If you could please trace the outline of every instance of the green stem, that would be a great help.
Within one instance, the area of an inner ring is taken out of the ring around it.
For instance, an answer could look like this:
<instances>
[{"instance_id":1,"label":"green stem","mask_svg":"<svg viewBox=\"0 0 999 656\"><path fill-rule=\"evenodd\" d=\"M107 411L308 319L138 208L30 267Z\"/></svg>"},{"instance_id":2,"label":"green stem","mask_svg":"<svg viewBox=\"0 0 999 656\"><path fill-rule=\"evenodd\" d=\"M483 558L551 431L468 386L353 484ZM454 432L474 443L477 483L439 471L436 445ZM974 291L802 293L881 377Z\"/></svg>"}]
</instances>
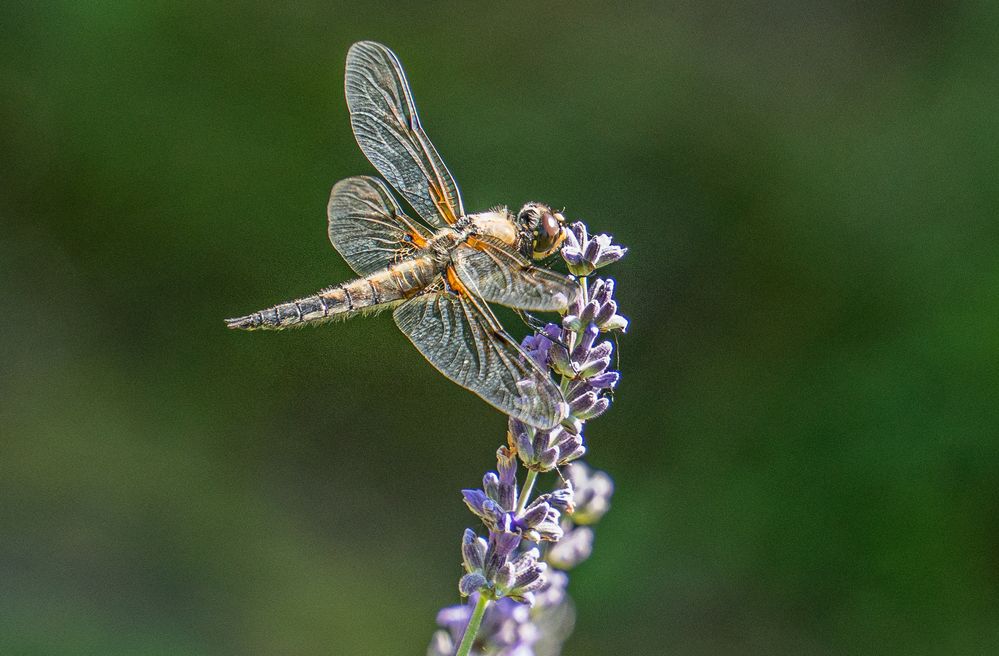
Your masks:
<instances>
[{"instance_id":1,"label":"green stem","mask_svg":"<svg viewBox=\"0 0 999 656\"><path fill-rule=\"evenodd\" d=\"M528 470L520 495L516 512L518 515L522 513L532 492L535 481L538 475L538 471Z\"/></svg>"},{"instance_id":2,"label":"green stem","mask_svg":"<svg viewBox=\"0 0 999 656\"><path fill-rule=\"evenodd\" d=\"M470 618L462 639L455 656L468 656L480 628L485 611L490 601L488 597L480 592L478 600Z\"/></svg>"}]
</instances>

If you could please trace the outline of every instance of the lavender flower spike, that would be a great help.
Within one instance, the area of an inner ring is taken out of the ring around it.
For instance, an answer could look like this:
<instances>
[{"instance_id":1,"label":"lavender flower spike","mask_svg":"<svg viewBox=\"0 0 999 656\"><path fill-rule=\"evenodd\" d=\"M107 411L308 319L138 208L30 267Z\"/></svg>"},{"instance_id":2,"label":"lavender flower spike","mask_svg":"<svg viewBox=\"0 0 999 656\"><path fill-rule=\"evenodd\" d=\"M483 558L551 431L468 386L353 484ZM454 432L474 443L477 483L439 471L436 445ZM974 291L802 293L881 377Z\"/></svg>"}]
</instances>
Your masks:
<instances>
[{"instance_id":1,"label":"lavender flower spike","mask_svg":"<svg viewBox=\"0 0 999 656\"><path fill-rule=\"evenodd\" d=\"M560 320L525 338L521 345L524 355L553 376L569 408L569 415L558 427L542 431L511 417L508 422L507 443L496 451L496 469L483 475L481 489L462 489L463 500L488 533L484 538L471 528L464 530L461 546L463 570L458 591L468 602L443 609L436 618L439 626L426 653L430 656L540 656L558 654L574 623L573 605L566 592L569 570L588 558L594 549L594 524L607 512L614 485L605 473L592 470L579 459L589 451L584 439L585 423L605 413L611 405L610 391L620 384L621 374L611 368L614 344L601 338L609 332L626 330L629 321L618 311L613 279L580 280L580 293ZM590 236L584 224L576 222L566 231L561 253L571 273L581 277L622 258L628 250L613 243L608 235ZM553 470L560 472L553 490L533 495L538 477Z\"/></svg>"}]
</instances>

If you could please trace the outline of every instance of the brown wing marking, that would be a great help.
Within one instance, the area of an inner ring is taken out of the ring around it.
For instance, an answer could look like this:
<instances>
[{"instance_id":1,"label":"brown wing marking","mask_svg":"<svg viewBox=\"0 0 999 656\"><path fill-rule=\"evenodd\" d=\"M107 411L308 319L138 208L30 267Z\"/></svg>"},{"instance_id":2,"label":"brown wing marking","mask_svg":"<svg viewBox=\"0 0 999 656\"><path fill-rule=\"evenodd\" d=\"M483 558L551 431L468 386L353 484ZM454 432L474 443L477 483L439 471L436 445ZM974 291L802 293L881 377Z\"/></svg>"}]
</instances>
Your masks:
<instances>
[{"instance_id":1,"label":"brown wing marking","mask_svg":"<svg viewBox=\"0 0 999 656\"><path fill-rule=\"evenodd\" d=\"M438 180L437 182L432 181L428 181L428 192L432 201L440 214L449 225L456 223L458 219L456 215L455 209L441 190L440 173L435 170Z\"/></svg>"}]
</instances>

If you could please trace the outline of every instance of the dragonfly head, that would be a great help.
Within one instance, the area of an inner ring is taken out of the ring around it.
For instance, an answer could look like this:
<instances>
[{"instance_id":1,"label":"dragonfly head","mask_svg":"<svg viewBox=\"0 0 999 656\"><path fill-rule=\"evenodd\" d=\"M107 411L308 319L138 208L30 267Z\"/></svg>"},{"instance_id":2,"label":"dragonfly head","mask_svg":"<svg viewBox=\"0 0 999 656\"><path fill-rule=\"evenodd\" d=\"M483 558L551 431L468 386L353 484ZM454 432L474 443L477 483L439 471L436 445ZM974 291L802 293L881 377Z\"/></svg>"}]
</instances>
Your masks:
<instances>
[{"instance_id":1,"label":"dragonfly head","mask_svg":"<svg viewBox=\"0 0 999 656\"><path fill-rule=\"evenodd\" d=\"M528 203L520 210L517 220L522 234L530 244L531 256L535 259L543 259L553 254L561 245L565 238L565 219L561 214L552 210L549 206L538 203Z\"/></svg>"}]
</instances>

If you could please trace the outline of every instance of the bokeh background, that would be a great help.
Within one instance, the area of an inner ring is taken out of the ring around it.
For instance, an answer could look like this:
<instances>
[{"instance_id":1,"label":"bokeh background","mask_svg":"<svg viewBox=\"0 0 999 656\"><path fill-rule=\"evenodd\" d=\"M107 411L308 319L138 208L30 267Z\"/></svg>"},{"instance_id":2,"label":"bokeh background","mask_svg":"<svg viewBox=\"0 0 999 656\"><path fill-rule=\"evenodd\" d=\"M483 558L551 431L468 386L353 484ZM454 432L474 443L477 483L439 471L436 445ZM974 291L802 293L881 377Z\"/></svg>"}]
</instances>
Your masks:
<instances>
[{"instance_id":1,"label":"bokeh background","mask_svg":"<svg viewBox=\"0 0 999 656\"><path fill-rule=\"evenodd\" d=\"M477 484L504 432L502 416L434 373L385 316L287 333L230 333L221 321L348 278L350 272L325 239L325 202L335 180L372 171L351 136L342 90L343 59L351 41L376 38L396 49L409 74L426 128L455 174L470 209L542 199L632 247L613 273L633 329L621 341L622 384L612 411L589 426L590 462L616 479L614 506L599 528L594 556L572 578L580 621L567 649L573 654L978 654L999 652L998 215L999 200L999 10L990 2L558 3L505 4L6 2L0 9L0 611L0 652L10 654L421 654L438 608L456 601L460 531L471 522L457 491Z\"/></svg>"}]
</instances>

